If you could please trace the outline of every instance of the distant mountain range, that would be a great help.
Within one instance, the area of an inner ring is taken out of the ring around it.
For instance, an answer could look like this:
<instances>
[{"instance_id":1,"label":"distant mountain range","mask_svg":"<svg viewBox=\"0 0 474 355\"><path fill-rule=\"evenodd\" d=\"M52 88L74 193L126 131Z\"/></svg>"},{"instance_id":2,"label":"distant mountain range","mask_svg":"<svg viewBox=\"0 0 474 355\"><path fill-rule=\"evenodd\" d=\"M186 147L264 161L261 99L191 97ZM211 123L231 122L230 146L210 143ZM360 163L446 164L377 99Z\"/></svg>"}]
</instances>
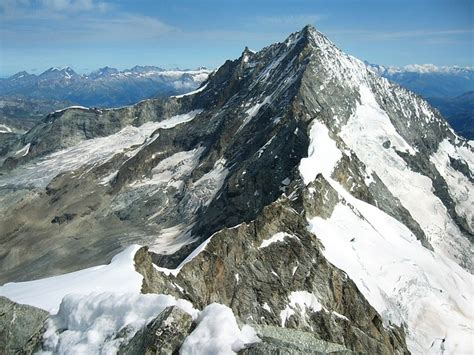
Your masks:
<instances>
[{"instance_id":1,"label":"distant mountain range","mask_svg":"<svg viewBox=\"0 0 474 355\"><path fill-rule=\"evenodd\" d=\"M115 68L105 67L87 74L79 75L70 67L59 68L53 67L38 75L32 74L25 71L20 72L6 79L0 79L0 96L23 96L27 98L68 101L80 105L95 107L113 107L132 104L143 99L160 96L168 96L188 92L199 86L208 76L209 70L202 68L194 70L166 70L153 66L137 66L121 71Z\"/></svg>"},{"instance_id":2,"label":"distant mountain range","mask_svg":"<svg viewBox=\"0 0 474 355\"><path fill-rule=\"evenodd\" d=\"M6 79L0 79L0 96L23 96L37 99L58 100L63 100L86 106L109 107L132 104L144 99L157 96L166 96L184 93L197 88L207 77L211 70L202 67L194 70L167 70L154 66L136 66L130 69L120 70L107 66L87 74L78 74L70 67L57 68L53 67L38 75L22 71ZM365 62L369 67L380 75L427 98L436 97L453 98L474 90L474 69L469 67L439 67L431 64L419 65L415 64L402 67L388 67Z\"/></svg>"},{"instance_id":3,"label":"distant mountain range","mask_svg":"<svg viewBox=\"0 0 474 355\"><path fill-rule=\"evenodd\" d=\"M474 68L470 67L447 66L439 67L431 64L419 65L409 65L402 67L388 67L372 64L365 62L369 67L380 75L420 95L441 112L457 132L467 138L474 139Z\"/></svg>"},{"instance_id":4,"label":"distant mountain range","mask_svg":"<svg viewBox=\"0 0 474 355\"><path fill-rule=\"evenodd\" d=\"M470 67L460 67L456 66L448 67L439 67L431 64L419 65L409 65L402 67L388 67L366 63L372 69L384 77L427 98L434 97L455 97L474 90L474 69Z\"/></svg>"},{"instance_id":5,"label":"distant mountain range","mask_svg":"<svg viewBox=\"0 0 474 355\"><path fill-rule=\"evenodd\" d=\"M127 105L152 97L163 97L180 94L194 90L208 77L210 70L202 67L194 70L166 70L156 66L136 66L130 69L120 70L107 66L86 74L79 75L70 67L59 68L53 67L38 75L22 71L6 79L0 79L0 124L5 124L13 130L25 130L31 128L34 121L57 109L73 105L80 105L90 107L115 107ZM469 67L441 67L430 64L419 65L415 64L402 67L388 67L365 62L367 66L380 75L422 96L445 116L456 131L467 138L474 139L474 113L472 101L474 89L474 69Z\"/></svg>"},{"instance_id":6,"label":"distant mountain range","mask_svg":"<svg viewBox=\"0 0 474 355\"><path fill-rule=\"evenodd\" d=\"M454 98L448 97L436 97L428 98L428 100L434 107L438 108L447 119L453 128L461 135L470 139L474 139L474 91L470 91Z\"/></svg>"}]
</instances>

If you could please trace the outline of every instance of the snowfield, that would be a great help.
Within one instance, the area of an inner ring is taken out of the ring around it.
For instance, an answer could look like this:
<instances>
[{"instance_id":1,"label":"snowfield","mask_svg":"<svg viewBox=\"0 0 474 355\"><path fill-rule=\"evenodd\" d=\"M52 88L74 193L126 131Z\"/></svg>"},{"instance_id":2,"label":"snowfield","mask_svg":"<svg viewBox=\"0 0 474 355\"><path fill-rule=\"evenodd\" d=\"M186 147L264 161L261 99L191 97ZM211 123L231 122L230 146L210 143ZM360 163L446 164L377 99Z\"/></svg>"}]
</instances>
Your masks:
<instances>
[{"instance_id":1,"label":"snowfield","mask_svg":"<svg viewBox=\"0 0 474 355\"><path fill-rule=\"evenodd\" d=\"M0 186L11 185L21 185L45 187L54 177L63 172L75 170L86 164L92 167L96 164L102 163L113 157L116 154L127 150L134 145L141 144L148 140L157 129L170 129L180 124L188 122L195 118L202 110L195 110L185 114L177 115L158 122L147 122L138 127L131 126L127 126L118 132L109 136L91 139L83 141L74 146L48 155L38 160L24 165L15 170L5 178L0 178ZM29 144L16 153L18 155L24 155L28 154L29 148ZM160 136L157 134L150 139L153 140Z\"/></svg>"},{"instance_id":2,"label":"snowfield","mask_svg":"<svg viewBox=\"0 0 474 355\"><path fill-rule=\"evenodd\" d=\"M299 166L299 170L305 184L308 184L314 180L319 173L329 178L336 164L342 156L334 141L329 136L329 129L323 124L314 120L311 126L309 134L311 138L308 150L308 157L302 159ZM324 155L320 153L324 151Z\"/></svg>"},{"instance_id":3,"label":"snowfield","mask_svg":"<svg viewBox=\"0 0 474 355\"><path fill-rule=\"evenodd\" d=\"M335 208L329 220L318 217L309 219L309 229L320 239L324 246L324 255L333 264L347 273L370 303L382 316L387 327L390 323L406 326L408 348L415 354L441 353L450 354L469 354L473 348L473 336L474 311L472 305L474 293L474 276L442 253L437 253L424 248L408 228L398 221L377 208L353 197L337 182L330 177L341 153L329 135L327 128L318 122L314 122L310 132L310 145L307 158L300 162L300 173L305 182L312 181L317 174L321 173L342 198ZM386 153L379 147L380 154L370 149L372 158ZM414 199L414 203L428 203L420 193L420 200ZM366 146L360 139L358 153ZM413 180L409 179L401 183L413 184ZM370 145L370 132L365 138ZM380 166L384 166L385 160L379 160ZM314 159L318 164L307 164ZM410 188L417 190L417 184ZM425 218L430 219L425 210ZM377 166L371 165L376 170Z\"/></svg>"},{"instance_id":4,"label":"snowfield","mask_svg":"<svg viewBox=\"0 0 474 355\"><path fill-rule=\"evenodd\" d=\"M460 230L449 215L446 208L438 197L434 195L432 180L426 176L410 170L405 161L391 148L387 149L381 144L388 139L397 150L414 154L415 152L401 136L397 133L388 116L379 106L375 99L374 94L365 84L360 86L361 102L345 126L341 128L340 136L344 141L356 154L361 161L375 172L394 196L398 198L402 204L419 224L425 233L430 243L436 251L455 261L460 262L459 255L463 255L465 251L472 249L469 240L461 235ZM454 172L455 178L446 180L457 186L459 181L453 181L463 175L458 172ZM441 144L437 156L443 156L443 148L445 144ZM466 209L472 211L474 206L473 200L467 201L470 207ZM471 185L468 181L466 185L460 185L457 189L464 189ZM439 169L440 162L436 165ZM443 159L447 159L446 155Z\"/></svg>"},{"instance_id":5,"label":"snowfield","mask_svg":"<svg viewBox=\"0 0 474 355\"><path fill-rule=\"evenodd\" d=\"M133 245L114 257L110 264L90 268L58 276L28 282L8 283L0 287L0 294L18 303L30 305L47 310L51 313L43 339L46 351L41 354L85 354L89 355L116 354L123 342L131 339L136 332L155 318L167 307L176 306L192 316L198 325L186 339L180 352L182 354L231 354L244 348L245 344L254 343L260 341L252 327L245 325L240 329L231 308L217 303L210 304L201 311L195 309L189 301L175 298L169 295L140 293L143 277L135 271L134 256L140 246ZM127 327L127 332L119 333Z\"/></svg>"},{"instance_id":6,"label":"snowfield","mask_svg":"<svg viewBox=\"0 0 474 355\"><path fill-rule=\"evenodd\" d=\"M331 218L327 220L317 217L310 220L310 229L324 244L324 255L335 265L345 271L372 305L382 316L385 321L407 326L407 343L411 351L417 354L436 353L441 350L440 345L434 345L438 339L445 339L446 353L452 354L467 353L472 349L472 338L474 314L472 305L473 293L473 276L452 261L423 247L405 226L370 205L357 201L356 211L352 210L353 205L338 204L335 209Z\"/></svg>"},{"instance_id":7,"label":"snowfield","mask_svg":"<svg viewBox=\"0 0 474 355\"><path fill-rule=\"evenodd\" d=\"M110 264L93 267L78 271L62 275L31 281L15 283L8 283L0 287L0 295L4 296L18 303L31 305L39 308L44 309L53 314L57 313L59 309L64 296L68 294L85 295L94 293L111 292L117 294L132 293L136 294L140 293L143 277L135 271L133 258L140 246L136 245L132 245L113 258Z\"/></svg>"}]
</instances>

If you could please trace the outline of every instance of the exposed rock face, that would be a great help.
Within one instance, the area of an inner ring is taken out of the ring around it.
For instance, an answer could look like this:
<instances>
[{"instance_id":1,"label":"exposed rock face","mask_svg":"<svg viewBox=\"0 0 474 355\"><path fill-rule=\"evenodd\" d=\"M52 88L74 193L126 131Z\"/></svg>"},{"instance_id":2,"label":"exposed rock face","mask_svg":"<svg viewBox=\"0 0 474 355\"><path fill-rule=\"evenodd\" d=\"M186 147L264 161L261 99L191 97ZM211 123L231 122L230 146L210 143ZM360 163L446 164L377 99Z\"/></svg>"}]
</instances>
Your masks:
<instances>
[{"instance_id":1,"label":"exposed rock face","mask_svg":"<svg viewBox=\"0 0 474 355\"><path fill-rule=\"evenodd\" d=\"M127 343L122 345L117 354L124 355L128 355L141 354L145 355L166 354L177 354L184 340L189 333L192 323L192 319L190 315L176 307L172 306L167 308L161 312L159 316L151 322L144 328L137 332L131 340Z\"/></svg>"},{"instance_id":2,"label":"exposed rock face","mask_svg":"<svg viewBox=\"0 0 474 355\"><path fill-rule=\"evenodd\" d=\"M122 108L109 110L93 109L82 107L74 107L54 112L46 116L43 121L23 135L18 137L18 142L15 148L20 149L29 143L28 154L23 155L13 154L7 154L6 156L21 162L25 162L40 156L73 146L84 140L108 136L129 125L139 126L148 121L154 121L157 117L164 119L178 112L178 106L172 102L157 99L142 102L136 105Z\"/></svg>"},{"instance_id":3,"label":"exposed rock face","mask_svg":"<svg viewBox=\"0 0 474 355\"><path fill-rule=\"evenodd\" d=\"M386 328L379 315L367 302L350 279L345 274L328 263L320 251L321 246L316 238L308 230L301 199L293 201L287 198L282 198L263 209L258 218L248 224L244 223L236 227L221 230L213 235L203 251L190 262L184 265L177 276L166 276L153 268L143 250L136 257L137 268L145 275L143 292L169 293L187 299L200 308L212 302L218 302L229 306L242 321L248 323L290 328L310 332L318 339L342 345L341 349L382 354L406 353L403 330L394 327Z\"/></svg>"},{"instance_id":4,"label":"exposed rock face","mask_svg":"<svg viewBox=\"0 0 474 355\"><path fill-rule=\"evenodd\" d=\"M43 326L49 314L45 311L31 306L17 304L4 297L0 297L0 352L5 355L14 354L30 354L37 349L41 341L41 338L44 331Z\"/></svg>"},{"instance_id":5,"label":"exposed rock face","mask_svg":"<svg viewBox=\"0 0 474 355\"><path fill-rule=\"evenodd\" d=\"M327 342L317 338L310 332L305 332L271 326L262 326L258 328L258 333L262 341L253 345L253 346L240 352L240 354L250 354L254 355L265 354L283 354L287 355L306 354L355 354L356 352L351 351L341 345Z\"/></svg>"}]
</instances>

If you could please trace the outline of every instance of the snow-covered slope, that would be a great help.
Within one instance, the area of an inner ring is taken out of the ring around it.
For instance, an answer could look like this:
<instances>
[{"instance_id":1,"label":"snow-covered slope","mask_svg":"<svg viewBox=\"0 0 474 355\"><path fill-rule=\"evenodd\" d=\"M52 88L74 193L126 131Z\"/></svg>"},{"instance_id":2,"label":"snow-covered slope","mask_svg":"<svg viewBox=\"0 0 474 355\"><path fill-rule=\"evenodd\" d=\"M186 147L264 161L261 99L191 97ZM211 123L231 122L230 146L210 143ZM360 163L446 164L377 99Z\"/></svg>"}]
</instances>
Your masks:
<instances>
[{"instance_id":1,"label":"snow-covered slope","mask_svg":"<svg viewBox=\"0 0 474 355\"><path fill-rule=\"evenodd\" d=\"M355 97L351 109L338 116L333 107L324 125L317 117L311 125L308 158L301 160L300 171L307 185L320 173L338 193L340 199L329 218L309 216L310 230L323 242L325 256L354 280L362 292L388 323L406 324L409 349L415 353L468 353L472 350L473 294L472 234L474 225L472 214L474 204L472 174L474 156L472 144L457 137L441 118L421 99L366 70L363 63L340 52L323 38L322 45L315 44L326 53L318 66L331 66L335 73L329 77L330 85L323 83L325 89L340 85L355 91ZM381 182L409 213L422 229L433 251L426 249L407 227L380 209L376 198L371 205L353 196L358 183L370 190ZM357 183L357 172L349 170L341 182L340 171L335 171L343 156L360 160L366 178ZM457 159L465 169L455 169L452 162Z\"/></svg>"},{"instance_id":2,"label":"snow-covered slope","mask_svg":"<svg viewBox=\"0 0 474 355\"><path fill-rule=\"evenodd\" d=\"M260 341L253 329L247 325L240 328L231 309L218 303L211 304L200 312L188 301L168 295L140 294L143 276L135 270L134 258L139 246L133 245L114 257L110 264L96 267L54 277L20 283L9 283L0 287L0 296L5 296L16 302L44 309L51 313L43 338L43 354L86 354L90 355L109 354L116 354L122 345L130 341L137 332L160 314L166 307L175 306L187 313L196 321L197 327L186 339L182 348L182 354L222 354L236 352L244 348L244 344L254 343Z\"/></svg>"},{"instance_id":3,"label":"snow-covered slope","mask_svg":"<svg viewBox=\"0 0 474 355\"><path fill-rule=\"evenodd\" d=\"M83 166L93 167L109 160L117 153L123 153L130 157L137 153L132 147L145 143L149 143L152 135L157 129L170 129L180 124L188 122L201 112L201 110L195 110L188 113L173 116L167 119L157 122L146 122L140 126L136 127L130 125L125 127L117 133L104 137L96 138L83 141L71 147L47 155L36 161L24 165L13 173L4 178L0 178L0 186L11 185L18 185L22 186L27 185L44 187L49 184L52 179L62 173L76 170ZM24 156L28 154L30 142L14 154ZM90 110L87 108L75 107L71 107L67 109L77 109ZM160 134L156 134L152 139L156 139Z\"/></svg>"},{"instance_id":4,"label":"snow-covered slope","mask_svg":"<svg viewBox=\"0 0 474 355\"><path fill-rule=\"evenodd\" d=\"M87 295L94 293L112 292L118 294L130 293L139 294L141 287L143 278L135 269L133 259L136 252L140 247L136 245L133 245L114 257L110 264L95 267L53 277L20 283L8 283L0 287L0 295L5 296L18 303L31 305L48 311L53 314L57 313L59 309L64 296L68 294Z\"/></svg>"},{"instance_id":5,"label":"snow-covered slope","mask_svg":"<svg viewBox=\"0 0 474 355\"><path fill-rule=\"evenodd\" d=\"M422 228L430 243L438 252L458 262L462 262L466 267L472 270L472 262L469 258L469 252L472 246L469 240L463 236L459 228L450 216L442 201L433 192L433 181L429 177L411 169L397 151L407 152L416 159L417 149L411 146L399 134L391 123L388 114L380 108L371 89L362 84L360 88L360 102L345 126L341 128L340 136L347 146L353 150L364 164L375 172L392 193L410 213ZM470 230L473 230L472 210L473 204L471 184L463 174L451 168L452 179L447 181L450 196L455 200L458 213L464 217ZM444 144L440 144L437 154L443 156L447 159L449 149L453 158L459 156L458 152L468 152L470 147L456 146L447 140ZM464 155L470 165L474 163L472 153ZM423 107L417 107L418 102L414 101L412 107L422 113ZM427 122L436 119L427 111ZM436 167L439 173L444 174L443 168L439 163ZM392 146L387 149L382 146L388 140Z\"/></svg>"},{"instance_id":6,"label":"snow-covered slope","mask_svg":"<svg viewBox=\"0 0 474 355\"><path fill-rule=\"evenodd\" d=\"M408 228L376 207L354 197L331 177L335 167L343 154L329 136L327 128L319 122L314 122L310 132L311 141L307 159L303 159L300 166L300 171L304 180L310 183L317 174L322 174L332 188L338 192L340 200L334 207L330 218L313 217L309 219L309 228L324 244L324 255L336 266L347 272L350 278L355 281L361 291L382 316L385 322L406 326L408 347L416 354L438 353L443 350L450 354L469 353L473 344L469 340L472 334L472 322L474 315L470 301L473 297L474 276L447 257L428 250L415 237ZM311 160L317 161L319 164L307 164Z\"/></svg>"}]
</instances>

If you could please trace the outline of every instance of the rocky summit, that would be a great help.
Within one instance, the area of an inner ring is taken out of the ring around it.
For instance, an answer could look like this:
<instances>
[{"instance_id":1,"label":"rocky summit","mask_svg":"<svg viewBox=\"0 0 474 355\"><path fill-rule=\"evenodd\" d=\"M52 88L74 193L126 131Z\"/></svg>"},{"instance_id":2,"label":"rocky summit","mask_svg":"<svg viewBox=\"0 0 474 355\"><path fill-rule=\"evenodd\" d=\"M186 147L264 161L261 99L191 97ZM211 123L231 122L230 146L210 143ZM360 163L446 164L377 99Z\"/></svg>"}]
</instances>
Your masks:
<instances>
[{"instance_id":1,"label":"rocky summit","mask_svg":"<svg viewBox=\"0 0 474 355\"><path fill-rule=\"evenodd\" d=\"M197 90L183 95L146 101L118 109L74 107L54 112L23 135L9 134L1 135L0 158L0 239L1 295L52 312L40 337L35 327L36 348L53 353L104 353L230 353L254 354L345 353L389 354L464 353L472 352L474 207L474 145L456 134L440 114L419 96L386 80L361 61L342 52L321 33L309 25L286 39L256 52L246 48L238 59L225 61Z\"/></svg>"}]
</instances>

